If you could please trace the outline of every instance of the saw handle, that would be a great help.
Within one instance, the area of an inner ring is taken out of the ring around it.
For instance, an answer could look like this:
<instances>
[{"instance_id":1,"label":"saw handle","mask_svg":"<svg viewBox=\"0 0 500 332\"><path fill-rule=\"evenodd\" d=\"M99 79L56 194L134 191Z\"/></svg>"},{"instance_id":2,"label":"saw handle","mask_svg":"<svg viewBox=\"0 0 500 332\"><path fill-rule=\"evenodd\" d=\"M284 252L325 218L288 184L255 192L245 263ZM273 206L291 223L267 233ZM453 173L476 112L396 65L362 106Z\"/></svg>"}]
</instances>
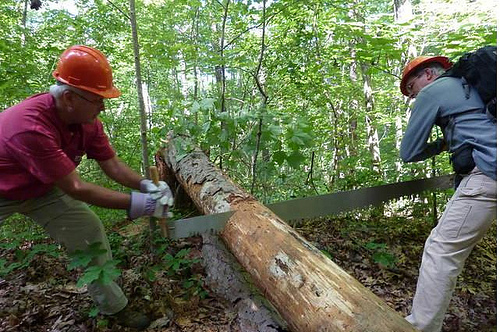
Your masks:
<instances>
[{"instance_id":1,"label":"saw handle","mask_svg":"<svg viewBox=\"0 0 500 332\"><path fill-rule=\"evenodd\" d=\"M155 166L150 166L150 173L151 181L156 185L160 184L159 183L159 175L158 168Z\"/></svg>"},{"instance_id":2,"label":"saw handle","mask_svg":"<svg viewBox=\"0 0 500 332\"><path fill-rule=\"evenodd\" d=\"M158 168L155 166L150 166L149 170L150 172L151 181L156 185L160 184L159 183L159 175ZM166 223L166 218L159 218L159 223L161 230L162 235L167 238L168 238L168 229Z\"/></svg>"}]
</instances>

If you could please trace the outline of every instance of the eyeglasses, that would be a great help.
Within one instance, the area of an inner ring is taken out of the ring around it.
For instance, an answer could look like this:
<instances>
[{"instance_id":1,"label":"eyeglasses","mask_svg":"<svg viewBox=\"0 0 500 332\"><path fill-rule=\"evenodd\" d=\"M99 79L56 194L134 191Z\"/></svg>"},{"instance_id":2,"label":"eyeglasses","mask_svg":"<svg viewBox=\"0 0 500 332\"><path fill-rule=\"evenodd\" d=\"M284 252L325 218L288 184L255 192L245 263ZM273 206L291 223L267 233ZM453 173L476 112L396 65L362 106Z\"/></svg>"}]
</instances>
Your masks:
<instances>
[{"instance_id":1,"label":"eyeglasses","mask_svg":"<svg viewBox=\"0 0 500 332\"><path fill-rule=\"evenodd\" d=\"M93 100L89 99L83 95L76 91L72 89L69 90L74 93L81 98L92 104L101 106L104 102L104 98L100 98Z\"/></svg>"},{"instance_id":2,"label":"eyeglasses","mask_svg":"<svg viewBox=\"0 0 500 332\"><path fill-rule=\"evenodd\" d=\"M423 75L425 74L425 70L423 70L415 76L413 78L410 82L407 83L406 88L409 94L410 93L411 95L412 89L413 87L417 79L418 79Z\"/></svg>"}]
</instances>

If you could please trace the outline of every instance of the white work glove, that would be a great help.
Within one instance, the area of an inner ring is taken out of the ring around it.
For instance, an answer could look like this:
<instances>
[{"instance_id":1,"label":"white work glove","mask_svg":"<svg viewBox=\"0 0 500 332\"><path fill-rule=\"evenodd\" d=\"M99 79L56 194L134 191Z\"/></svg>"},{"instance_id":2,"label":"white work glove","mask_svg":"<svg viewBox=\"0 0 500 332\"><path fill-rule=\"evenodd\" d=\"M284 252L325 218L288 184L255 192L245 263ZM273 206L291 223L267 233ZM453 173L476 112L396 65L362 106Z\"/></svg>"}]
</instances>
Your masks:
<instances>
[{"instance_id":1,"label":"white work glove","mask_svg":"<svg viewBox=\"0 0 500 332\"><path fill-rule=\"evenodd\" d=\"M174 200L172 192L167 183L163 181L158 181L158 185L154 184L151 180L147 179L140 180L140 191L143 193L151 193L152 197L156 199L160 197L164 203L170 206L173 206Z\"/></svg>"},{"instance_id":2,"label":"white work glove","mask_svg":"<svg viewBox=\"0 0 500 332\"><path fill-rule=\"evenodd\" d=\"M153 216L159 218L165 218L173 216L169 211L168 197L162 196L160 192L152 194L147 193L131 192L131 203L129 208L127 211L130 219L135 219L142 216ZM157 197L153 197L154 194Z\"/></svg>"}]
</instances>

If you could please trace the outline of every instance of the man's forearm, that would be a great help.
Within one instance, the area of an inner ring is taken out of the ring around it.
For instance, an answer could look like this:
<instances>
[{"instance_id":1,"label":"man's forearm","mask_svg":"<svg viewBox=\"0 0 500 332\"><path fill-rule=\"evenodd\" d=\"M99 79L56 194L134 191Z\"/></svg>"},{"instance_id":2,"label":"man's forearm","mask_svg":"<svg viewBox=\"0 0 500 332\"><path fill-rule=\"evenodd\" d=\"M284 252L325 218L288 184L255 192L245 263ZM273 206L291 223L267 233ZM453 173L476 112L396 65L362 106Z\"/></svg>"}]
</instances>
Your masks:
<instances>
[{"instance_id":1,"label":"man's forearm","mask_svg":"<svg viewBox=\"0 0 500 332\"><path fill-rule=\"evenodd\" d=\"M140 181L145 177L143 177L123 163L122 162L123 167L121 167L119 171L113 174L111 178L122 185L132 189L140 190Z\"/></svg>"},{"instance_id":2,"label":"man's forearm","mask_svg":"<svg viewBox=\"0 0 500 332\"><path fill-rule=\"evenodd\" d=\"M140 190L140 182L143 177L138 173L133 170L127 165L116 157L109 160L98 162L101 168L105 173L109 177L118 183L129 188Z\"/></svg>"},{"instance_id":3,"label":"man's forearm","mask_svg":"<svg viewBox=\"0 0 500 332\"><path fill-rule=\"evenodd\" d=\"M68 195L75 199L94 205L107 208L122 209L128 209L131 200L130 195L111 190L94 184L83 181L76 172L74 169L73 171L55 182L55 185Z\"/></svg>"},{"instance_id":4,"label":"man's forearm","mask_svg":"<svg viewBox=\"0 0 500 332\"><path fill-rule=\"evenodd\" d=\"M117 209L128 209L130 205L130 195L123 193L111 190L100 186L89 183L84 182L80 187L75 190L66 193L73 198L90 204L106 208Z\"/></svg>"},{"instance_id":5,"label":"man's forearm","mask_svg":"<svg viewBox=\"0 0 500 332\"><path fill-rule=\"evenodd\" d=\"M418 151L405 150L401 149L400 155L404 162L415 162L424 160L432 157L439 154L445 150L446 146L442 138L435 141L427 144L426 144L425 148L417 152Z\"/></svg>"}]
</instances>

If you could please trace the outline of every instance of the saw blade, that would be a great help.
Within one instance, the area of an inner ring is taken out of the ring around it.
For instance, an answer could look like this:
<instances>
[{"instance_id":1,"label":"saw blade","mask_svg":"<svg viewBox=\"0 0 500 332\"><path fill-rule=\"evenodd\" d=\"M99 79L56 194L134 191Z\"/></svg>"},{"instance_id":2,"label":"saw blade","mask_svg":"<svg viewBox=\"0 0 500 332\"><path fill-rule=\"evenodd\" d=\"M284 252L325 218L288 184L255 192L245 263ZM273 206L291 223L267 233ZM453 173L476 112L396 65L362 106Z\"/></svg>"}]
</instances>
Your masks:
<instances>
[{"instance_id":1,"label":"saw blade","mask_svg":"<svg viewBox=\"0 0 500 332\"><path fill-rule=\"evenodd\" d=\"M437 189L447 189L453 186L453 175L445 175L443 176L407 181L378 186L328 194L311 197L301 198L265 205L284 221L288 221L306 219L330 215L335 215L339 213L365 207L377 205L389 200L418 193L426 190ZM230 211L221 213L200 216L178 220L168 221L169 237L173 239L183 238L208 232L212 233L216 233L220 231L225 227L226 223L235 211Z\"/></svg>"},{"instance_id":2,"label":"saw blade","mask_svg":"<svg viewBox=\"0 0 500 332\"><path fill-rule=\"evenodd\" d=\"M268 208L285 221L298 220L338 214L342 212L370 206L375 206L389 200L418 193L426 190L435 189L446 189L452 187L453 183L453 176L447 175L443 176L414 180L401 182L353 190L296 199L279 202L267 205Z\"/></svg>"},{"instance_id":3,"label":"saw blade","mask_svg":"<svg viewBox=\"0 0 500 332\"><path fill-rule=\"evenodd\" d=\"M217 233L222 230L229 219L234 214L235 210L221 213L209 215L205 215L183 219L170 221L166 222L169 230L168 235L173 240L198 235L202 233Z\"/></svg>"}]
</instances>

